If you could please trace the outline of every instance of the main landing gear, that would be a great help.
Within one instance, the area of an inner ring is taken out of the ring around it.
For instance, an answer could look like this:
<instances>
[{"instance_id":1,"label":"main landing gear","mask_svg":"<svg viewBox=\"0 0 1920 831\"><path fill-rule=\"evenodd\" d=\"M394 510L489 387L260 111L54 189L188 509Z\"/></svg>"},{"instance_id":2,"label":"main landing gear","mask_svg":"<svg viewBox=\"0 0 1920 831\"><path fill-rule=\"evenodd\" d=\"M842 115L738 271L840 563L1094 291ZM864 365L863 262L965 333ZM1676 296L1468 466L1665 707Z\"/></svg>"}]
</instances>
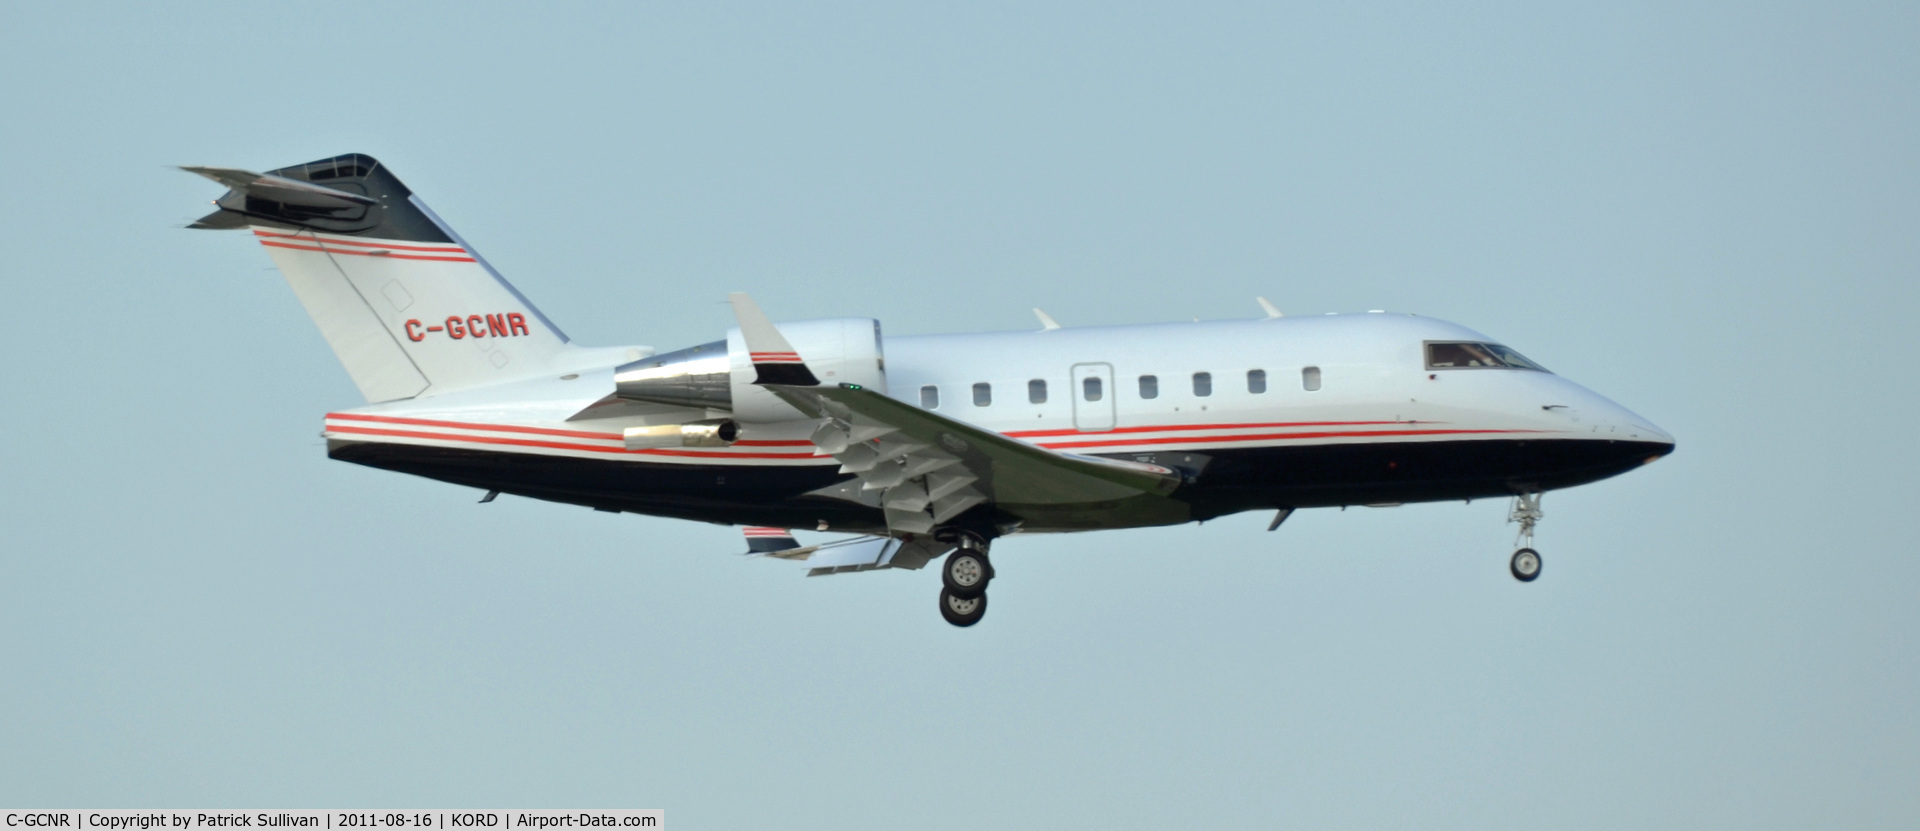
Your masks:
<instances>
[{"instance_id":1,"label":"main landing gear","mask_svg":"<svg viewBox=\"0 0 1920 831\"><path fill-rule=\"evenodd\" d=\"M1536 525L1544 516L1540 503L1543 493L1535 491L1526 491L1517 494L1510 512L1509 522L1520 524L1520 530L1516 542L1520 547L1513 555L1510 561L1510 571L1513 577L1522 582L1531 582L1539 576L1542 566L1541 556L1533 547L1533 533Z\"/></svg>"},{"instance_id":2,"label":"main landing gear","mask_svg":"<svg viewBox=\"0 0 1920 831\"><path fill-rule=\"evenodd\" d=\"M985 543L971 537L962 537L961 546L946 557L941 570L943 586L940 595L939 606L943 618L953 626L966 627L979 622L984 616L987 604L986 591L994 573L988 557Z\"/></svg>"},{"instance_id":3,"label":"main landing gear","mask_svg":"<svg viewBox=\"0 0 1920 831\"><path fill-rule=\"evenodd\" d=\"M942 617L949 623L958 627L971 626L983 619L988 599L984 594L971 598L959 598L943 587L940 593L940 609Z\"/></svg>"}]
</instances>

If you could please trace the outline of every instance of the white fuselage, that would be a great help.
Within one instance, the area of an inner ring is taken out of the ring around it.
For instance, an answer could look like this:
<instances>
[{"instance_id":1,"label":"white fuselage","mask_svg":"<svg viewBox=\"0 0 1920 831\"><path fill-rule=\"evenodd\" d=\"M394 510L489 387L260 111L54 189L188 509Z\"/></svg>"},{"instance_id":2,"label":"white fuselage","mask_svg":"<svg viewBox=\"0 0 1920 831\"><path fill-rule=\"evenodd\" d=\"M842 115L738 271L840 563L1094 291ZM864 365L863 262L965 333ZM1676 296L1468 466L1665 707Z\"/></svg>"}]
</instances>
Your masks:
<instances>
[{"instance_id":1,"label":"white fuselage","mask_svg":"<svg viewBox=\"0 0 1920 831\"><path fill-rule=\"evenodd\" d=\"M1374 313L1237 321L1096 327L1019 332L884 337L886 391L891 397L1056 451L1139 459L1191 470L1198 495L1213 486L1218 504L1196 508L1195 517L1259 507L1468 498L1511 490L1563 487L1610 476L1667 452L1673 440L1647 420L1559 375L1527 369L1428 367L1424 343L1490 340L1466 327L1413 315ZM815 421L801 418L741 423L740 441L729 447L630 449L622 443L623 429L712 418L719 412L608 401L614 364L632 356L623 350L581 351L580 365L556 367L552 376L438 396L384 403L328 414L326 435L338 446L386 443L461 451L490 460L435 471L421 462L362 462L512 492L516 462L551 456L600 462L583 474L553 474L529 496L729 522L730 489L757 488L737 508L781 490L832 482L837 464L806 441ZM606 462L659 473L653 477L607 473ZM748 515L738 523L779 525L778 517ZM618 489L649 491L626 503L609 492Z\"/></svg>"},{"instance_id":2,"label":"white fuselage","mask_svg":"<svg viewBox=\"0 0 1920 831\"><path fill-rule=\"evenodd\" d=\"M1560 376L1536 371L1497 369L1427 370L1421 346L1429 340L1490 340L1462 326L1410 315L1359 314L1262 320L1096 327L1025 332L887 338L889 395L919 404L922 387L936 388L939 412L1047 446L1084 452L1233 447L1291 442L1448 441L1522 434L1672 442L1649 421ZM991 404L975 405L975 384L988 384ZM1045 402L1030 401L1030 382L1044 382ZM1089 401L1087 378L1097 378L1100 401Z\"/></svg>"}]
</instances>

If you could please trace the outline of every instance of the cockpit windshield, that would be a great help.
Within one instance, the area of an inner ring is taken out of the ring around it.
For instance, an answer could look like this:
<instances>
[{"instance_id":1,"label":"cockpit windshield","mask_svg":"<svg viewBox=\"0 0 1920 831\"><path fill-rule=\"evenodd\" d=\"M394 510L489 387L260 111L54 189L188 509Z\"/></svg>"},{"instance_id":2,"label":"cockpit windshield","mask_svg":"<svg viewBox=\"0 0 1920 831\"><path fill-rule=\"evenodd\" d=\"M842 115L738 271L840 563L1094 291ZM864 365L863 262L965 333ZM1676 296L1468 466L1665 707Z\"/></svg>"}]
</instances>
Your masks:
<instances>
[{"instance_id":1,"label":"cockpit windshield","mask_svg":"<svg viewBox=\"0 0 1920 831\"><path fill-rule=\"evenodd\" d=\"M1546 372L1545 368L1505 346L1492 343L1468 342L1442 342L1430 341L1425 343L1426 351L1426 368L1431 369L1491 368L1531 370Z\"/></svg>"}]
</instances>

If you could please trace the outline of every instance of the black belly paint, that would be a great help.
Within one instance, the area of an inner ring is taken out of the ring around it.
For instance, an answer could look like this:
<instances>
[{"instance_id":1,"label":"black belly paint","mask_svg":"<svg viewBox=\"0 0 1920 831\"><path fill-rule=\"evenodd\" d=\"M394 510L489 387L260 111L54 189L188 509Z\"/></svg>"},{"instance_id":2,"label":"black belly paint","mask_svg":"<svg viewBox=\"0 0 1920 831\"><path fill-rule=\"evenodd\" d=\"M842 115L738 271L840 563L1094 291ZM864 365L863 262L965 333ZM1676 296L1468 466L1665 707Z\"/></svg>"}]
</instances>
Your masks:
<instances>
[{"instance_id":1,"label":"black belly paint","mask_svg":"<svg viewBox=\"0 0 1920 831\"><path fill-rule=\"evenodd\" d=\"M1654 442L1552 439L1318 445L1100 455L1159 463L1189 472L1189 482L1172 495L1190 506L1192 519L1207 519L1247 510L1440 501L1508 496L1520 488L1548 490L1585 484L1625 472L1672 450L1670 445ZM338 460L532 498L591 507L732 525L811 528L822 520L838 531L879 532L886 527L878 509L806 493L854 478L831 465L765 466L648 463L333 439L328 456Z\"/></svg>"}]
</instances>

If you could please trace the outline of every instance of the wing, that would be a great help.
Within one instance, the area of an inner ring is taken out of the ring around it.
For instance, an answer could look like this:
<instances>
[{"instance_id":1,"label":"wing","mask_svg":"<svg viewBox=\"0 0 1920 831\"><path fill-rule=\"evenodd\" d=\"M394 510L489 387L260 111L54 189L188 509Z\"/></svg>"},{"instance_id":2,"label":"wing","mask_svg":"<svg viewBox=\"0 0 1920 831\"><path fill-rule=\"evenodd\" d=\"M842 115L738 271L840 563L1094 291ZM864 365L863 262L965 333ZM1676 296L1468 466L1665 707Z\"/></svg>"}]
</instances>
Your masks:
<instances>
[{"instance_id":1,"label":"wing","mask_svg":"<svg viewBox=\"0 0 1920 831\"><path fill-rule=\"evenodd\" d=\"M1156 465L1059 453L914 406L857 385L821 386L778 330L745 294L730 295L761 384L802 412L820 419L811 441L858 478L860 493L877 492L890 532L922 535L976 507L986 505L1027 530L1060 530L1185 522L1190 514L1185 504L1168 496L1183 482L1180 473Z\"/></svg>"}]
</instances>

